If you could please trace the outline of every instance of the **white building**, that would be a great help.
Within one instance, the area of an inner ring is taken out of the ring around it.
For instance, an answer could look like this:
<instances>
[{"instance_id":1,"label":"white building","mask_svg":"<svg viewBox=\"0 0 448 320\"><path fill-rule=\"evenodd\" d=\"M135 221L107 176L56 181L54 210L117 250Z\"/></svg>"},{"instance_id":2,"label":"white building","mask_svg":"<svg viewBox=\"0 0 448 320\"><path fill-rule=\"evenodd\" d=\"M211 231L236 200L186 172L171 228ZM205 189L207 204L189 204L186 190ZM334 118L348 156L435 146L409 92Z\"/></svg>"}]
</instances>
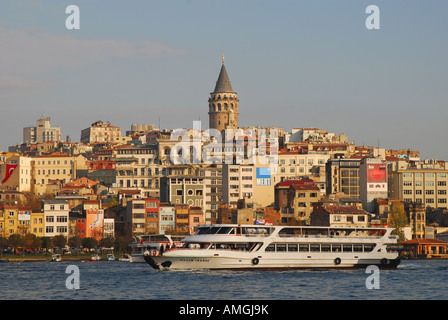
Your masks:
<instances>
[{"instance_id":1,"label":"white building","mask_svg":"<svg viewBox=\"0 0 448 320\"><path fill-rule=\"evenodd\" d=\"M43 201L44 221L45 228L44 237L53 237L57 235L63 235L68 238L69 214L69 206L67 200L47 200Z\"/></svg>"}]
</instances>

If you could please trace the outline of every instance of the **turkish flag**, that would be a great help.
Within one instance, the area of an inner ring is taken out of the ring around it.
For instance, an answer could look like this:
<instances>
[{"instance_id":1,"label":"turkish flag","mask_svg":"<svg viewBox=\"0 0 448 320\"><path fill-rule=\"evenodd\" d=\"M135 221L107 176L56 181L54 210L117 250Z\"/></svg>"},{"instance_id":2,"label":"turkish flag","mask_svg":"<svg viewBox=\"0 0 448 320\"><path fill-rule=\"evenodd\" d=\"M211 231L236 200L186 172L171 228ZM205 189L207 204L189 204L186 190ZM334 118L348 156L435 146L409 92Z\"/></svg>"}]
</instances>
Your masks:
<instances>
[{"instance_id":1,"label":"turkish flag","mask_svg":"<svg viewBox=\"0 0 448 320\"><path fill-rule=\"evenodd\" d=\"M16 164L7 164L6 166L6 170L5 177L2 181L2 183L5 183L9 178L12 174L15 169L18 165Z\"/></svg>"}]
</instances>

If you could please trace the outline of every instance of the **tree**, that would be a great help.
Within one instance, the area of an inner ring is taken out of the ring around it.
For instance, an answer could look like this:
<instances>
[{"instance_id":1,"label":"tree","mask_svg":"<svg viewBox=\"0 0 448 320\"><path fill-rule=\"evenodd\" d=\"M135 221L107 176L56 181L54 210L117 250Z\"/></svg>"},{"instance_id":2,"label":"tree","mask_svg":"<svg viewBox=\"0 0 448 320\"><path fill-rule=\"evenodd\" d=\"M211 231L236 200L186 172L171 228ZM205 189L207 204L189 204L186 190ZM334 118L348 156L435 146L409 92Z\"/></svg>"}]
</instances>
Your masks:
<instances>
[{"instance_id":1,"label":"tree","mask_svg":"<svg viewBox=\"0 0 448 320\"><path fill-rule=\"evenodd\" d=\"M3 256L3 252L8 246L8 239L4 237L0 236L0 256Z\"/></svg>"},{"instance_id":2,"label":"tree","mask_svg":"<svg viewBox=\"0 0 448 320\"><path fill-rule=\"evenodd\" d=\"M98 242L95 238L87 237L82 240L82 245L84 248L91 249L97 246Z\"/></svg>"},{"instance_id":3,"label":"tree","mask_svg":"<svg viewBox=\"0 0 448 320\"><path fill-rule=\"evenodd\" d=\"M42 245L42 240L35 235L31 233L27 233L23 238L23 246L28 249L37 249L41 247Z\"/></svg>"},{"instance_id":4,"label":"tree","mask_svg":"<svg viewBox=\"0 0 448 320\"><path fill-rule=\"evenodd\" d=\"M391 233L393 234L398 235L398 242L405 241L405 237L403 228L407 226L408 222L408 218L402 202L400 201L394 201L392 204L391 211L389 212L388 219L388 223L391 228L395 228L395 230Z\"/></svg>"},{"instance_id":5,"label":"tree","mask_svg":"<svg viewBox=\"0 0 448 320\"><path fill-rule=\"evenodd\" d=\"M110 248L114 246L114 239L112 237L108 237L106 238L102 238L99 243L101 247Z\"/></svg>"},{"instance_id":6,"label":"tree","mask_svg":"<svg viewBox=\"0 0 448 320\"><path fill-rule=\"evenodd\" d=\"M23 246L23 236L19 234L12 234L8 239L8 244L16 251L18 248Z\"/></svg>"},{"instance_id":7,"label":"tree","mask_svg":"<svg viewBox=\"0 0 448 320\"><path fill-rule=\"evenodd\" d=\"M51 238L49 237L43 237L41 238L42 244L42 248L45 248L46 249L46 253L48 252L48 248L50 247L51 242Z\"/></svg>"},{"instance_id":8,"label":"tree","mask_svg":"<svg viewBox=\"0 0 448 320\"><path fill-rule=\"evenodd\" d=\"M65 236L63 235L57 235L52 238L51 242L54 247L62 249L64 248L67 242L67 240Z\"/></svg>"}]
</instances>

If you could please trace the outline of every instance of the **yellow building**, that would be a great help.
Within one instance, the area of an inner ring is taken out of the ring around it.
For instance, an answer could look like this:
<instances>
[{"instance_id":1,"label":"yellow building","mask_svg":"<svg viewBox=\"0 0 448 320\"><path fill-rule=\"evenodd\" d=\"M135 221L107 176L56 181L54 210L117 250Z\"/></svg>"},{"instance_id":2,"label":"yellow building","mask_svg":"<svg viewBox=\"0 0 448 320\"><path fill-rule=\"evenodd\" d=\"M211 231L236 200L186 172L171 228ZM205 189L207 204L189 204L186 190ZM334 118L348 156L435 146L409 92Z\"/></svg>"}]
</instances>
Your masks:
<instances>
[{"instance_id":1,"label":"yellow building","mask_svg":"<svg viewBox=\"0 0 448 320\"><path fill-rule=\"evenodd\" d=\"M9 206L5 205L5 206L0 207L0 236L7 237L8 237L13 234L18 233L18 207L16 206Z\"/></svg>"},{"instance_id":2,"label":"yellow building","mask_svg":"<svg viewBox=\"0 0 448 320\"><path fill-rule=\"evenodd\" d=\"M66 154L54 153L50 155L40 156L34 158L32 176L34 184L34 194L44 194L52 191L52 185L58 187L59 183L63 185L76 179L78 170L87 170L86 159L82 156L71 156Z\"/></svg>"},{"instance_id":3,"label":"yellow building","mask_svg":"<svg viewBox=\"0 0 448 320\"><path fill-rule=\"evenodd\" d=\"M45 228L44 219L44 213L42 212L32 212L31 214L30 227L30 232L37 236L38 237L44 237Z\"/></svg>"}]
</instances>

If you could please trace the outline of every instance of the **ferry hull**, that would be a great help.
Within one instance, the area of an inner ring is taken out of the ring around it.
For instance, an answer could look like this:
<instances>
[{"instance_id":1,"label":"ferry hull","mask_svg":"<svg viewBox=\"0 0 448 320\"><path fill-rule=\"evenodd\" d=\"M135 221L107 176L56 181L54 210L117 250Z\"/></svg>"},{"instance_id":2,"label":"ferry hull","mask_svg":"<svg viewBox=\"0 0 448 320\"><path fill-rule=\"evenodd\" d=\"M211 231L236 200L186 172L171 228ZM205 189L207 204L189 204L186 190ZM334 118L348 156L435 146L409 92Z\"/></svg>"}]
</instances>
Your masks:
<instances>
[{"instance_id":1,"label":"ferry hull","mask_svg":"<svg viewBox=\"0 0 448 320\"><path fill-rule=\"evenodd\" d=\"M230 258L222 257L184 257L144 256L144 260L153 268L157 270L196 270L200 269L217 270L282 270L305 269L341 269L364 268L373 265L377 266L381 269L396 269L400 263L400 259L392 255L388 257L368 258L363 259L347 258L344 259L336 258L294 259L264 259L255 257L251 259Z\"/></svg>"}]
</instances>

